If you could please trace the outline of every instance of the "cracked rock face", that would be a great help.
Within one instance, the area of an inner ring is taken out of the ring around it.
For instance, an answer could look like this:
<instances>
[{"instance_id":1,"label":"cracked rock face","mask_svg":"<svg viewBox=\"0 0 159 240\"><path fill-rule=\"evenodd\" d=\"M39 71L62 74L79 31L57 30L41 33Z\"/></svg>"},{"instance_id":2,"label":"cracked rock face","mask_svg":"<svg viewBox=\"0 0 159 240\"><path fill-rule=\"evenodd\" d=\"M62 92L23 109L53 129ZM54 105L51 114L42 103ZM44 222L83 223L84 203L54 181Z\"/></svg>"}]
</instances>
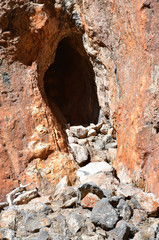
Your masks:
<instances>
[{"instance_id":1,"label":"cracked rock face","mask_svg":"<svg viewBox=\"0 0 159 240\"><path fill-rule=\"evenodd\" d=\"M25 184L31 182L42 192L48 193L53 191L54 186L62 178L67 175L69 184L73 183L76 177L75 171L78 167L71 152L67 139L67 129L72 128L76 125L81 125L88 130L86 134L90 138L94 139L98 130L94 128L90 130L88 126L92 123L96 126L101 122L107 123L106 119L109 119L110 126L107 130L107 124L101 128L101 133L110 135L116 130L118 143L117 156L110 157L122 182L134 182L137 186L148 190L158 195L159 173L158 169L159 141L159 128L158 124L159 96L158 91L159 87L158 36L158 17L159 1L140 2L136 4L136 0L130 1L99 1L79 0L75 1L49 0L32 1L2 0L0 4L0 148L0 201L4 200L4 196L12 189L18 186L18 180ZM90 158L97 159L97 153L89 149ZM93 142L92 146L101 149L94 149L102 152L99 142ZM116 146L111 143L107 152L115 151ZM72 143L77 136L76 135L71 138Z\"/></svg>"}]
</instances>

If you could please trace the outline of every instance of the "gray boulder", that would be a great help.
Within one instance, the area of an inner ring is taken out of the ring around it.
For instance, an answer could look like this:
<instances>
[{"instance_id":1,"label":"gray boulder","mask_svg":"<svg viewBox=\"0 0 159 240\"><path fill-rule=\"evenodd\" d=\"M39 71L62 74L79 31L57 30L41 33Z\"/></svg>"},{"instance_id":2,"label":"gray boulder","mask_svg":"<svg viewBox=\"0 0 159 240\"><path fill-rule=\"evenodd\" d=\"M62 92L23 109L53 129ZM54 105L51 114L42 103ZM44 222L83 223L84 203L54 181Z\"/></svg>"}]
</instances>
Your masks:
<instances>
[{"instance_id":1,"label":"gray boulder","mask_svg":"<svg viewBox=\"0 0 159 240\"><path fill-rule=\"evenodd\" d=\"M111 234L109 238L107 239L110 240L126 240L130 239L128 237L130 233L130 229L128 225L125 221L122 220L118 222L116 228L111 231Z\"/></svg>"},{"instance_id":2,"label":"gray boulder","mask_svg":"<svg viewBox=\"0 0 159 240\"><path fill-rule=\"evenodd\" d=\"M118 220L118 216L117 213L110 203L109 203L107 199L103 198L98 202L96 204L92 211L91 218L91 220L95 225L100 227L105 230L109 230L113 228Z\"/></svg>"}]
</instances>

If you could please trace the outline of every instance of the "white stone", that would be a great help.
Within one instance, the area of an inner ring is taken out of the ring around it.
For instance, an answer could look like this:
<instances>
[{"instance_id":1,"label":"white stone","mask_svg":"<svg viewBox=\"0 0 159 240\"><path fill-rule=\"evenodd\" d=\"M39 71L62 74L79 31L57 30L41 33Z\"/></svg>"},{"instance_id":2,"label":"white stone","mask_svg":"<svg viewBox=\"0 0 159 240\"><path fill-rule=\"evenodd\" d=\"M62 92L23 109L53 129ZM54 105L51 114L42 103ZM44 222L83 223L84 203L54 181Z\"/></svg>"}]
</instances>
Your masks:
<instances>
[{"instance_id":1,"label":"white stone","mask_svg":"<svg viewBox=\"0 0 159 240\"><path fill-rule=\"evenodd\" d=\"M113 171L113 167L106 162L92 162L86 165L87 166L81 167L81 168L77 170L76 175L80 178L81 178L87 175L91 175L99 172L111 172Z\"/></svg>"},{"instance_id":2,"label":"white stone","mask_svg":"<svg viewBox=\"0 0 159 240\"><path fill-rule=\"evenodd\" d=\"M69 136L68 139L69 144L74 143L78 142L77 141L77 138Z\"/></svg>"},{"instance_id":3,"label":"white stone","mask_svg":"<svg viewBox=\"0 0 159 240\"><path fill-rule=\"evenodd\" d=\"M70 133L74 135L73 136L77 137L78 138L85 138L87 135L88 129L84 127L81 125L77 126L71 126L70 129Z\"/></svg>"},{"instance_id":4,"label":"white stone","mask_svg":"<svg viewBox=\"0 0 159 240\"><path fill-rule=\"evenodd\" d=\"M75 143L71 144L70 145L70 146L74 154L76 160L79 165L80 165L87 161L89 156L89 153L86 147L85 146L81 146L77 144L73 144Z\"/></svg>"}]
</instances>

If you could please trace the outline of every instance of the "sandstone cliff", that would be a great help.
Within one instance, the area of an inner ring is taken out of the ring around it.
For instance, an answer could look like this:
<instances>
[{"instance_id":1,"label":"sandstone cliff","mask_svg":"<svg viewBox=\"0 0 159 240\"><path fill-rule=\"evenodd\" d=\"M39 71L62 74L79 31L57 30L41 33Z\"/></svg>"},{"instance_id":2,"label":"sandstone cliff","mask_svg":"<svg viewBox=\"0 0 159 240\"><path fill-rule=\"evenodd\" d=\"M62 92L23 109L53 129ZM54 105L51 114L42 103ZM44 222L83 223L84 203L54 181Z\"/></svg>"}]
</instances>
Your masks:
<instances>
[{"instance_id":1,"label":"sandstone cliff","mask_svg":"<svg viewBox=\"0 0 159 240\"><path fill-rule=\"evenodd\" d=\"M72 184L75 180L75 171L78 167L69 148L65 129L70 125L83 125L87 126L91 123L97 124L101 119L105 122L109 119L114 129L117 133L118 150L114 166L121 181L126 182L132 182L158 195L159 179L158 159L159 153L159 64L158 60L159 52L158 34L159 30L159 4L158 0L142 1L129 0L115 1L105 1L101 0L95 1L86 0L82 1L48 0L31 1L25 0L1 0L0 5L0 89L1 93L0 102L0 199L2 200L8 191L18 185L18 179L24 183L33 182L42 191L49 192L58 181L65 175L69 176L69 183Z\"/></svg>"}]
</instances>

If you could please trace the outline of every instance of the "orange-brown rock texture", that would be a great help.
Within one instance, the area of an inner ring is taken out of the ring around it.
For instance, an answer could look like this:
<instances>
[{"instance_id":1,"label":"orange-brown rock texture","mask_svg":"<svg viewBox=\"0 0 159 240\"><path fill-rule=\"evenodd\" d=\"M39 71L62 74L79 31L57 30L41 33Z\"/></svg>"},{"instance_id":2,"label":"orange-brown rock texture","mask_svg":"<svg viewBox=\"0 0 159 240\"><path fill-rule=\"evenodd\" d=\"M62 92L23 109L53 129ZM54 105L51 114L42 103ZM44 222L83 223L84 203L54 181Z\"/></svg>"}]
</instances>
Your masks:
<instances>
[{"instance_id":1,"label":"orange-brown rock texture","mask_svg":"<svg viewBox=\"0 0 159 240\"><path fill-rule=\"evenodd\" d=\"M98 122L102 111L105 118L109 118L117 134L118 148L117 157L114 163L119 178L124 182L132 182L159 196L159 69L159 0L153 0L115 0L79 0L75 1L57 0L41 0L37 1L21 0L1 0L0 5L0 200L2 200L9 191L18 185L18 179L25 183L32 182L42 191L48 192L52 191L53 187L63 176L67 175L70 185L75 181L75 171L78 167L74 160L67 142L65 131L66 123L72 125L87 125Z\"/></svg>"}]
</instances>

